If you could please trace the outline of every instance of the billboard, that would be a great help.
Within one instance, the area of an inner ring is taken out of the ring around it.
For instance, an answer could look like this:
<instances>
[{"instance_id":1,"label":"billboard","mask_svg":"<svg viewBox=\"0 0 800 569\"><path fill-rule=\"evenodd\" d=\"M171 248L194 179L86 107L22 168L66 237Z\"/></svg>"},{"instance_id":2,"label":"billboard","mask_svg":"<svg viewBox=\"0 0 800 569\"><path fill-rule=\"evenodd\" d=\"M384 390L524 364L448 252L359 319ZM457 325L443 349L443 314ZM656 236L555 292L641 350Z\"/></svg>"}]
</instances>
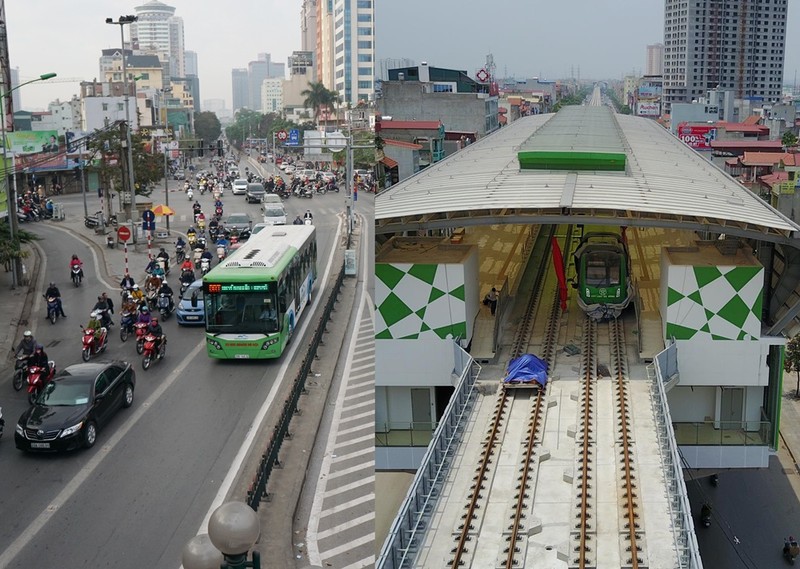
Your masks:
<instances>
[{"instance_id":1,"label":"billboard","mask_svg":"<svg viewBox=\"0 0 800 569\"><path fill-rule=\"evenodd\" d=\"M700 124L692 125L685 123L679 123L677 131L677 136L687 145L696 150L711 150L710 142L716 140L717 130L715 126L706 124Z\"/></svg>"},{"instance_id":2,"label":"billboard","mask_svg":"<svg viewBox=\"0 0 800 569\"><path fill-rule=\"evenodd\" d=\"M638 99L656 99L661 97L662 91L662 86L654 84L643 84L638 87Z\"/></svg>"},{"instance_id":3,"label":"billboard","mask_svg":"<svg viewBox=\"0 0 800 569\"><path fill-rule=\"evenodd\" d=\"M637 105L637 110L636 114L639 116L657 117L660 116L660 103L656 102L638 102Z\"/></svg>"},{"instance_id":4,"label":"billboard","mask_svg":"<svg viewBox=\"0 0 800 569\"><path fill-rule=\"evenodd\" d=\"M46 153L59 153L58 134L56 130L50 131L22 131L10 132L6 135L10 151L17 155L23 154Z\"/></svg>"}]
</instances>

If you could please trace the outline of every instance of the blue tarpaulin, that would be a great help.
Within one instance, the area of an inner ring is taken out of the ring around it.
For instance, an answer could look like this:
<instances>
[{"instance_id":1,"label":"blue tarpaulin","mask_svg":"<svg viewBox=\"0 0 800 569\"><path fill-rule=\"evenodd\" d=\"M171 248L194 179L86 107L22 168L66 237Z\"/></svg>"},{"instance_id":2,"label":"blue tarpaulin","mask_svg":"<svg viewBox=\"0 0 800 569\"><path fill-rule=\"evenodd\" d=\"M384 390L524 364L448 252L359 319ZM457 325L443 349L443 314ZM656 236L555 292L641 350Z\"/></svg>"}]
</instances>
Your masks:
<instances>
[{"instance_id":1,"label":"blue tarpaulin","mask_svg":"<svg viewBox=\"0 0 800 569\"><path fill-rule=\"evenodd\" d=\"M508 383L530 383L534 381L545 387L547 380L547 363L533 354L523 354L523 355L510 361L507 368L507 375L503 382Z\"/></svg>"}]
</instances>

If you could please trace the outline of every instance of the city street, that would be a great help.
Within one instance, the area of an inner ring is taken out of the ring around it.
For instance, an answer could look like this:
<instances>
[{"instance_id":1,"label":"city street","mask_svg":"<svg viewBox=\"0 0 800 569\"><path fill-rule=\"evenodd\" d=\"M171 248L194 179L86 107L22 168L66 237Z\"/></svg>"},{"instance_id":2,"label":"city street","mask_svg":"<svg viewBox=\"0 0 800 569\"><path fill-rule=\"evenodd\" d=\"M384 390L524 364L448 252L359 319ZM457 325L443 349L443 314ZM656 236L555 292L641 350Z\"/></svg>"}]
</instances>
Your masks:
<instances>
[{"instance_id":1,"label":"city street","mask_svg":"<svg viewBox=\"0 0 800 569\"><path fill-rule=\"evenodd\" d=\"M121 359L133 362L137 377L133 408L121 411L99 434L96 448L62 455L28 455L14 449L13 437L16 420L27 406L26 392L12 390L10 372L0 378L1 401L7 427L0 445L0 477L5 483L0 490L0 508L6 521L0 529L0 567L68 567L111 566L121 568L178 567L182 546L195 534L228 471L254 417L275 383L282 381L287 362L294 349L275 362L213 361L206 356L203 328L180 328L173 317L163 325L169 341L166 360L143 372L133 342L121 343L117 325L111 329L109 349L99 360ZM98 294L106 290L119 308L118 280L107 282L96 250L70 231L77 226L87 238L91 231L84 229L82 195L61 196L58 200L74 223L44 222L23 227L43 238L38 244L45 255L38 284L40 291L52 280L61 288L67 317L52 325L44 319L43 299L38 294L31 313L31 330L60 369L80 361L80 324L85 324ZM344 205L343 192L301 200L294 197L286 202L287 218L311 208L317 229L319 283L324 283ZM185 232L191 219L191 203L181 191L183 182L170 180L170 207L176 210L171 241L163 245L172 256L177 232ZM260 222L259 204L246 205L244 196L232 196L228 189L222 197L225 213L248 212L255 223ZM84 261L87 278L79 289L68 282L67 261L74 252ZM132 266L143 267L144 247L139 245L135 254L131 248L131 272L140 284L143 278ZM108 264L112 275L122 276L122 257L117 250ZM209 217L213 197L194 192ZM90 213L100 208L96 192L87 195ZM152 195L154 205L163 203L163 184ZM169 280L176 293L178 272L174 266ZM309 314L304 323L317 319Z\"/></svg>"}]
</instances>

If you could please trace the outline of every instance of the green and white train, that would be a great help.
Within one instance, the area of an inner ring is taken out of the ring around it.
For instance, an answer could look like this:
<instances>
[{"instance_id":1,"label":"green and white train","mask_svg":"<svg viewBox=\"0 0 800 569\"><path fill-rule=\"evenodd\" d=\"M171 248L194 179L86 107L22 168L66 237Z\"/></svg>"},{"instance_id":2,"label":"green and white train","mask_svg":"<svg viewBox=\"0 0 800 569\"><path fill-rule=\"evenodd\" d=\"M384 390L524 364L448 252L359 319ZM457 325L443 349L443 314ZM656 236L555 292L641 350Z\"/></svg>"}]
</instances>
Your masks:
<instances>
[{"instance_id":1,"label":"green and white train","mask_svg":"<svg viewBox=\"0 0 800 569\"><path fill-rule=\"evenodd\" d=\"M619 317L633 299L633 289L630 271L630 258L626 242L620 234L609 232L590 232L583 236L574 254L578 280L577 285L579 306L592 319L600 321Z\"/></svg>"}]
</instances>

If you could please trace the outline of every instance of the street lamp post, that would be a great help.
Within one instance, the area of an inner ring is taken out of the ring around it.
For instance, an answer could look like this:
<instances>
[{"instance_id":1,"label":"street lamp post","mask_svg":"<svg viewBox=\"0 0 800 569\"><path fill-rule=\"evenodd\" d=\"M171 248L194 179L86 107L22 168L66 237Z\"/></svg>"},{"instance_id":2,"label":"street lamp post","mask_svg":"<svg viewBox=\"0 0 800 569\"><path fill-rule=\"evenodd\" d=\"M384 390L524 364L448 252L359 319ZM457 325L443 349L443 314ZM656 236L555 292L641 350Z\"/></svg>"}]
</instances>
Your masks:
<instances>
[{"instance_id":1,"label":"street lamp post","mask_svg":"<svg viewBox=\"0 0 800 569\"><path fill-rule=\"evenodd\" d=\"M257 513L243 502L228 502L217 508L212 514L208 523L208 534L201 534L191 539L183 549L182 562L185 569L261 569L259 552L252 552L252 561L248 561L248 553L260 536L260 523Z\"/></svg>"},{"instance_id":2,"label":"street lamp post","mask_svg":"<svg viewBox=\"0 0 800 569\"><path fill-rule=\"evenodd\" d=\"M127 221L132 222L135 215L136 207L135 182L133 167L132 145L129 100L127 69L126 59L124 52L124 26L137 21L138 17L134 15L128 15L126 16L120 16L116 21L111 18L106 18L105 23L120 26L122 67L124 90L124 101L126 121L127 126L126 131L128 173L130 197L130 217ZM136 231L133 231L133 240L134 244L137 242Z\"/></svg>"},{"instance_id":3,"label":"street lamp post","mask_svg":"<svg viewBox=\"0 0 800 569\"><path fill-rule=\"evenodd\" d=\"M18 233L18 222L16 214L16 199L15 192L9 187L8 180L9 169L7 159L9 152L8 152L6 136L6 119L5 100L11 93L21 87L35 82L48 80L57 76L57 73L46 73L34 79L20 84L6 92L5 89L5 82L0 82L0 114L2 117L0 124L2 136L3 158L3 183L6 191L7 199L8 217L10 232L10 238L12 242ZM17 257L12 263L12 288L16 288L20 283L20 261ZM16 183L16 171L15 156L12 155L12 166L11 171L15 178Z\"/></svg>"},{"instance_id":4,"label":"street lamp post","mask_svg":"<svg viewBox=\"0 0 800 569\"><path fill-rule=\"evenodd\" d=\"M164 141L162 149L164 153L164 181L165 201L165 205L169 207L168 184L168 176L169 170L168 165L167 146L169 142L168 112L168 108L166 104L166 94L172 91L171 87L159 89L161 96L161 100L165 110L165 132ZM167 236L171 235L170 230L170 216L166 215L166 224Z\"/></svg>"}]
</instances>

